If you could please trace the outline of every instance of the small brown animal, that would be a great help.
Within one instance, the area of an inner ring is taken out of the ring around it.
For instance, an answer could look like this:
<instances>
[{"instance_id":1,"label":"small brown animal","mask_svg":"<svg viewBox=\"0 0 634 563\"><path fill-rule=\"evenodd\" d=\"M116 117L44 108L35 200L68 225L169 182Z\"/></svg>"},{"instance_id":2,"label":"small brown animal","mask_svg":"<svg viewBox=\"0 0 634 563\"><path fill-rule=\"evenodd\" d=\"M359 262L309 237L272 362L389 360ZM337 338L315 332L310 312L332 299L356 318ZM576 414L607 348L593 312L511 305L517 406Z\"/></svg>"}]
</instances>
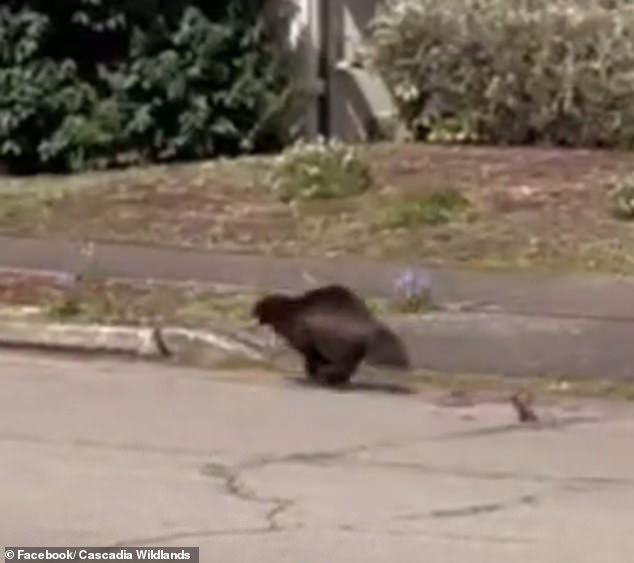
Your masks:
<instances>
[{"instance_id":1,"label":"small brown animal","mask_svg":"<svg viewBox=\"0 0 634 563\"><path fill-rule=\"evenodd\" d=\"M363 360L370 357L375 364L407 369L411 365L406 349L398 337L375 317L361 298L344 286L333 284L308 291L298 296L292 296L275 293L264 296L253 305L252 314L260 324L269 326L297 352L303 356L305 373L309 379L330 386L341 386L348 383Z\"/></svg>"},{"instance_id":2,"label":"small brown animal","mask_svg":"<svg viewBox=\"0 0 634 563\"><path fill-rule=\"evenodd\" d=\"M516 412L519 422L523 423L536 422L540 419L532 407L533 401L533 397L528 391L518 391L512 395L510 401Z\"/></svg>"}]
</instances>

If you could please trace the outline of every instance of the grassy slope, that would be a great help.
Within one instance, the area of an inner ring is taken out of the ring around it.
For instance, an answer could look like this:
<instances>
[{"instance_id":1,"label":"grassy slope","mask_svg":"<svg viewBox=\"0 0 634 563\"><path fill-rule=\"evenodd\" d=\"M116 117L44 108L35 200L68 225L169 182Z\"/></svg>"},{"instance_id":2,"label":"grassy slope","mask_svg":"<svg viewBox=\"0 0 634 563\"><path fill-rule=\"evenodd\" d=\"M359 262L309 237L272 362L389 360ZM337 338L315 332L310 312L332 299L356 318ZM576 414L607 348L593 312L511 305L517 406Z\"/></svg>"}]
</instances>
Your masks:
<instances>
[{"instance_id":1,"label":"grassy slope","mask_svg":"<svg viewBox=\"0 0 634 563\"><path fill-rule=\"evenodd\" d=\"M540 268L634 272L634 230L629 223L612 218L606 208L606 183L634 169L634 155L629 153L527 149L468 148L414 145L375 145L365 149L383 189L360 197L287 206L274 199L266 183L266 172L271 162L265 159L246 159L63 177L0 180L0 234L54 235L95 240L143 241L228 250L245 250L288 255L319 255L355 253L377 258L389 257L485 268ZM429 201L429 192L459 189L469 202L467 207ZM433 224L442 212L447 214L449 221Z\"/></svg>"}]
</instances>

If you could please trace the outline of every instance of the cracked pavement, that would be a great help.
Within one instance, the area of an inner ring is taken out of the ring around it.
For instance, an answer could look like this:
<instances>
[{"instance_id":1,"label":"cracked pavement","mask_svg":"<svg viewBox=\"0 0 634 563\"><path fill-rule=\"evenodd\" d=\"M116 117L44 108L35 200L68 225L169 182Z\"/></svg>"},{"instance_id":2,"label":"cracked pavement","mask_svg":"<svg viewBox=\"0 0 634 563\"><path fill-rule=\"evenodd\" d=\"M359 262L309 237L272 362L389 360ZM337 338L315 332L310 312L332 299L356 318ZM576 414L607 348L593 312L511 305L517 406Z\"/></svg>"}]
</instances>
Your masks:
<instances>
[{"instance_id":1,"label":"cracked pavement","mask_svg":"<svg viewBox=\"0 0 634 563\"><path fill-rule=\"evenodd\" d=\"M428 561L484 563L512 560L518 562L630 563L634 555L634 406L600 402L536 406L554 423L535 426L518 426L509 404L479 404L461 407L440 406L421 396L382 395L365 391L339 392L273 382L233 382L196 369L120 360L2 352L0 428L1 453L0 536L5 545L40 546L119 545L200 546L201 561L324 563L332 555L345 562Z\"/></svg>"}]
</instances>

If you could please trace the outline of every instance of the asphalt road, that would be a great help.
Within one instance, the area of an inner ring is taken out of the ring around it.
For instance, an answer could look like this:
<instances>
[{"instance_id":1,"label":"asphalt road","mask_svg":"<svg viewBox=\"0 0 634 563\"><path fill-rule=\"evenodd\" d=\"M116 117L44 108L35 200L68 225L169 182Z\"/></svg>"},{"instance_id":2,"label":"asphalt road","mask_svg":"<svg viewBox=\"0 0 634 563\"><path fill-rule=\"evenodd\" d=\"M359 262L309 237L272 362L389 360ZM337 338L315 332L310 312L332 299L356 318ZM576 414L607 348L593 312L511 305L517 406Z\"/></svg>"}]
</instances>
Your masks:
<instances>
[{"instance_id":1,"label":"asphalt road","mask_svg":"<svg viewBox=\"0 0 634 563\"><path fill-rule=\"evenodd\" d=\"M485 404L459 408L436 405L421 397L355 392L336 393L286 384L230 382L196 370L99 359L89 361L2 352L0 428L0 536L4 546L88 546L115 545L200 546L201 562L323 563L330 559L347 563L428 562L631 563L634 557L634 408L620 405L582 403L576 411L556 405L542 408L541 416L558 423L539 427L518 427L507 404Z\"/></svg>"}]
</instances>

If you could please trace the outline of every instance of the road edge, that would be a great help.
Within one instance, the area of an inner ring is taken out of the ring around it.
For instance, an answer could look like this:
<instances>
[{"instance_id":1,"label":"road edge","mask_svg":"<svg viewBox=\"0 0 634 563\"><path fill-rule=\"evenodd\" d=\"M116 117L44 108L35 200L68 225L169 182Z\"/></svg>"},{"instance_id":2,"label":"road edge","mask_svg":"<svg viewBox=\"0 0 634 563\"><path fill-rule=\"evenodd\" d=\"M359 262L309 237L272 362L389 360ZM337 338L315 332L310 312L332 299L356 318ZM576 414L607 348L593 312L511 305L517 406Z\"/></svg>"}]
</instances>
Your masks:
<instances>
[{"instance_id":1,"label":"road edge","mask_svg":"<svg viewBox=\"0 0 634 563\"><path fill-rule=\"evenodd\" d=\"M56 351L74 353L86 353L124 355L147 359L174 359L178 361L190 361L194 358L200 363L222 363L235 359L256 362L266 362L265 355L254 345L232 336L213 331L194 330L178 326L158 327L138 327L126 325L116 325L35 321L6 320L0 322L0 348L9 348Z\"/></svg>"},{"instance_id":2,"label":"road edge","mask_svg":"<svg viewBox=\"0 0 634 563\"><path fill-rule=\"evenodd\" d=\"M634 349L631 345L634 335L634 322L618 322L590 319L558 318L478 312L446 312L438 311L419 315L400 315L385 321L403 342L408 352L412 369L448 373L471 373L496 374L511 378L540 376L588 379L608 379L634 382ZM197 330L178 326L140 326L75 323L42 319L5 319L0 318L0 347L40 349L74 352L121 354L143 358L164 359L213 369L228 366L266 366L274 369L285 355L292 360L298 360L278 338L272 343L247 327L208 326Z\"/></svg>"}]
</instances>

